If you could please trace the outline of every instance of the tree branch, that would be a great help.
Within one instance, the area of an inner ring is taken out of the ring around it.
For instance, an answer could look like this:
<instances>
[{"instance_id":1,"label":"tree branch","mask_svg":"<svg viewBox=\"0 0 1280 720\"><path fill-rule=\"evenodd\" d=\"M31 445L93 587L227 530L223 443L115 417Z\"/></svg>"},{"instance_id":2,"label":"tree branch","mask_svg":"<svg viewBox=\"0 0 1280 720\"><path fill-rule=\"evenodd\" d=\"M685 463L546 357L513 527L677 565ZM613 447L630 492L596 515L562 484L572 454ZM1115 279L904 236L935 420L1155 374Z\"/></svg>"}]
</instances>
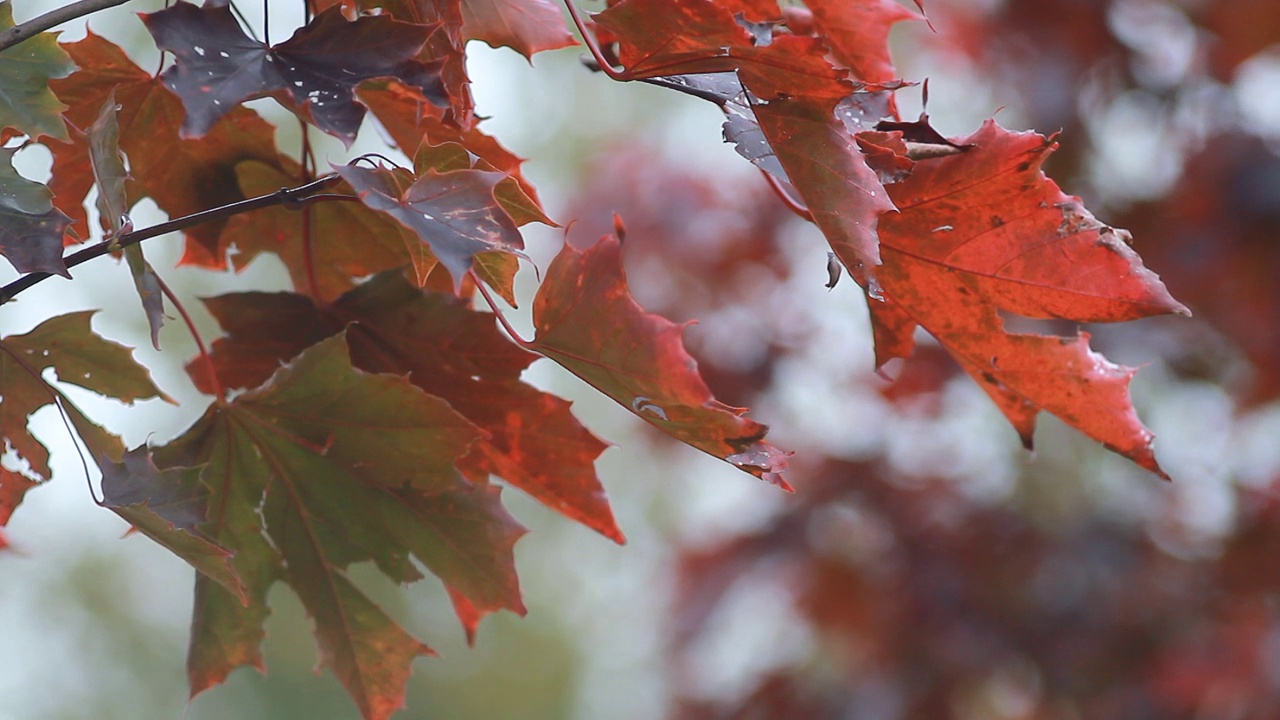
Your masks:
<instances>
[{"instance_id":1,"label":"tree branch","mask_svg":"<svg viewBox=\"0 0 1280 720\"><path fill-rule=\"evenodd\" d=\"M123 4L129 0L81 0L53 10L24 23L15 26L0 33L0 52L51 28L79 17Z\"/></svg>"},{"instance_id":2,"label":"tree branch","mask_svg":"<svg viewBox=\"0 0 1280 720\"><path fill-rule=\"evenodd\" d=\"M339 180L337 174L331 174L295 188L283 188L273 193L243 200L223 206L195 213L136 231L122 234L108 241L101 242L79 251L65 258L65 264L68 269L114 251L158 236L177 231L205 222L221 219L249 211L276 206L283 206L290 209L299 209L315 201L350 199L346 196L318 195L312 194ZM20 293L50 277L52 273L42 272L31 272L0 288L0 305L6 304Z\"/></svg>"}]
</instances>

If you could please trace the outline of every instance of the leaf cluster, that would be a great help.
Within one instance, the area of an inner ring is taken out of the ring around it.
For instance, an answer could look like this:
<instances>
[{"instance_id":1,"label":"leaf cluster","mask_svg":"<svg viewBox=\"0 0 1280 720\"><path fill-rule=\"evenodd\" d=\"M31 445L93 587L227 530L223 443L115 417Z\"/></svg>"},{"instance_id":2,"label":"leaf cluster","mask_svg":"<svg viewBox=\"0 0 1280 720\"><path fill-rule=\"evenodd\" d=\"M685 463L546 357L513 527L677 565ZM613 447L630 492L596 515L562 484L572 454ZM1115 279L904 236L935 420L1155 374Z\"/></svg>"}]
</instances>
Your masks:
<instances>
[{"instance_id":1,"label":"leaf cluster","mask_svg":"<svg viewBox=\"0 0 1280 720\"><path fill-rule=\"evenodd\" d=\"M579 422L566 401L524 382L522 372L539 356L557 363L665 434L784 489L789 454L766 441L767 427L714 397L682 342L683 327L644 310L631 296L623 266L624 225L585 250L566 245L546 270L531 307L535 338L524 340L510 328L494 295L515 304L514 278L525 255L522 225L551 222L515 156L482 130L469 89L464 57L469 39L510 47L526 56L574 43L557 7L546 0L448 0L306 3L308 22L282 43L259 41L226 4L181 2L141 17L166 64L152 73L98 34L66 44L45 33L0 52L4 161L0 166L0 252L22 276L3 290L3 300L103 254L124 254L156 345L169 310L188 315L143 253L142 240L181 230L186 266L239 270L264 252L280 257L293 281L293 291L227 293L203 301L225 333L185 366L194 385L212 398L203 416L171 442L130 449L79 411L42 373L127 402L163 395L126 349L93 333L86 313L52 317L30 333L0 339L0 429L24 470L0 472L0 521L6 521L26 491L48 479L47 449L25 428L31 412L55 403L101 470L102 504L198 570L188 671L193 695L219 683L241 665L261 667L267 594L277 581L289 585L312 616L323 665L344 685L365 718L386 718L401 706L412 659L432 651L383 612L347 575L353 563L370 563L399 583L434 575L444 583L468 636L494 610L524 611L511 549L525 531L501 505L502 486L510 486L617 542L624 542L593 464L606 445ZM1162 474L1127 393L1132 371L1090 350L1088 334L1048 337L1009 331L1006 316L1108 323L1185 310L1129 247L1127 232L1102 223L1040 171L1055 141L988 122L966 138L942 138L927 121L900 119L893 95L903 87L887 50L890 27L922 16L889 0L814 0L784 9L771 0L620 0L587 20L567 6L596 68L616 80L648 82L713 102L725 112L724 138L760 171L786 205L818 227L831 245L831 284L846 272L864 289L871 310L879 365L912 352L917 327L932 334L994 401L1029 447L1037 414L1044 409L1154 473ZM371 119L381 126L401 161L369 156L320 169L309 142L314 131L351 143ZM267 96L296 116L305 140L296 155L276 147L274 128L243 102ZM39 143L54 155L49 186L21 178L8 160L20 148ZM128 211L146 197L171 217L163 226L135 229ZM85 199L96 189L97 225L91 228ZM13 25L6 3L0 25Z\"/></svg>"}]
</instances>

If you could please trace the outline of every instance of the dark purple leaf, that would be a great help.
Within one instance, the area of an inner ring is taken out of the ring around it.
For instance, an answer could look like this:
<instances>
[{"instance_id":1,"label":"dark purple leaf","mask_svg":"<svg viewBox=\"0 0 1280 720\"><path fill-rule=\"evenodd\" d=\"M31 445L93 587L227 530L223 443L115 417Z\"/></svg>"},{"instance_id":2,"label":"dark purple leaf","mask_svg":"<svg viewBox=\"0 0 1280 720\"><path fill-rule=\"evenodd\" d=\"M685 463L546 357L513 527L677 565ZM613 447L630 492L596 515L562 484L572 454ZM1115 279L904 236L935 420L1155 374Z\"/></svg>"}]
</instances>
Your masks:
<instances>
[{"instance_id":1,"label":"dark purple leaf","mask_svg":"<svg viewBox=\"0 0 1280 720\"><path fill-rule=\"evenodd\" d=\"M298 115L349 144L354 138L366 109L353 98L356 84L375 77L395 77L423 91L432 101L447 101L439 79L439 65L414 59L434 27L398 21L387 15L363 16L348 22L336 6L322 12L285 42L270 48L244 34L228 7L207 5L201 8L180 1L170 8L142 16L159 47L175 54L176 64L163 75L164 82L182 99L186 114L182 132L185 137L201 136L228 111L247 99L273 94Z\"/></svg>"},{"instance_id":2,"label":"dark purple leaf","mask_svg":"<svg viewBox=\"0 0 1280 720\"><path fill-rule=\"evenodd\" d=\"M433 253L448 270L458 287L471 267L473 256L479 252L492 251L519 252L523 247L522 238L514 222L494 198L494 187L508 176L504 173L469 170L458 170L442 173L427 171L402 192L391 170L342 166L334 168L358 193L362 201L371 208L386 213L411 230L430 246Z\"/></svg>"}]
</instances>

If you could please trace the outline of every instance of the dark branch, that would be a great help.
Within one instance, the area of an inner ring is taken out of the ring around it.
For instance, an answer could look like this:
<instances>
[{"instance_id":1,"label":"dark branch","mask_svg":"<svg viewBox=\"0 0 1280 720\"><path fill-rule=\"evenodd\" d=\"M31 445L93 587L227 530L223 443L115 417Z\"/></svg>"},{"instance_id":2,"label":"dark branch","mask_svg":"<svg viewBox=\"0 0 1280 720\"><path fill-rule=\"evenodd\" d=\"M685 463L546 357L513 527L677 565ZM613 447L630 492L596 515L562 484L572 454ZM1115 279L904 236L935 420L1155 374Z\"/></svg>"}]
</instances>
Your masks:
<instances>
[{"instance_id":1,"label":"dark branch","mask_svg":"<svg viewBox=\"0 0 1280 720\"><path fill-rule=\"evenodd\" d=\"M275 192L188 215L133 232L121 234L110 241L101 242L81 250L65 258L65 265L69 269L116 250L165 234L186 229L204 222L226 218L238 214L268 207L279 206L296 209L315 201L343 199L348 200L349 196L318 195L314 193L338 180L338 175L329 175L295 188L282 188ZM53 275L46 272L34 272L24 275L0 289L0 305L6 304L20 293Z\"/></svg>"},{"instance_id":2,"label":"dark branch","mask_svg":"<svg viewBox=\"0 0 1280 720\"><path fill-rule=\"evenodd\" d=\"M15 26L0 33L0 52L51 28L79 17L123 4L129 0L81 0L53 10L24 23Z\"/></svg>"}]
</instances>

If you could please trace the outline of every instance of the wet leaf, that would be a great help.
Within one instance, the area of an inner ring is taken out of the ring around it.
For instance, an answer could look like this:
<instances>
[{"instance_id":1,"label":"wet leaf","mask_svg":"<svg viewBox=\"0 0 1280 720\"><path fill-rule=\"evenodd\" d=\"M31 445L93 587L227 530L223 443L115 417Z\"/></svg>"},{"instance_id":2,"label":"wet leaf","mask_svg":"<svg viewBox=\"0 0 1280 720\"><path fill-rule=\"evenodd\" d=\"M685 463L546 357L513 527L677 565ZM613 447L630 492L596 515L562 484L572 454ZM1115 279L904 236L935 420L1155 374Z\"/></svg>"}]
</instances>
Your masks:
<instances>
[{"instance_id":1,"label":"wet leaf","mask_svg":"<svg viewBox=\"0 0 1280 720\"><path fill-rule=\"evenodd\" d=\"M524 160L512 153L474 124L464 128L448 121L444 111L424 101L408 87L394 81L374 81L362 85L357 95L373 112L397 146L408 155L414 156L421 147L457 143L473 156L470 169L501 171L509 176L495 187L495 196L519 226L533 221L554 225L545 215L536 191L519 170Z\"/></svg>"},{"instance_id":2,"label":"wet leaf","mask_svg":"<svg viewBox=\"0 0 1280 720\"><path fill-rule=\"evenodd\" d=\"M533 314L537 335L528 347L548 357L662 431L683 442L726 461L766 481L790 490L782 474L789 455L763 440L768 427L744 417L746 410L724 405L713 398L682 342L683 327L644 311L630 295L621 263L621 242L608 235L584 253L566 244L549 268L534 301Z\"/></svg>"},{"instance_id":3,"label":"wet leaf","mask_svg":"<svg viewBox=\"0 0 1280 720\"><path fill-rule=\"evenodd\" d=\"M70 107L66 117L76 126L89 128L112 92L118 105L119 147L128 157L134 181L125 187L134 201L150 196L169 217L178 217L245 199L236 181L236 166L243 160L257 160L279 169L282 165L274 143L274 128L250 109L237 108L200 140L181 139L178 132L183 115L181 101L148 72L137 66L117 46L91 32L81 41L64 46L81 69L66 79L54 82L54 89ZM57 207L77 222L87 224L83 202L94 181L87 142L75 136L70 144L49 143L54 156L51 185ZM218 250L218 239L227 220L212 220L186 229L189 240L185 262L223 268L225 258Z\"/></svg>"},{"instance_id":4,"label":"wet leaf","mask_svg":"<svg viewBox=\"0 0 1280 720\"><path fill-rule=\"evenodd\" d=\"M1060 318L1083 322L1115 322L1168 313L1187 313L1127 244L1127 232L1102 225L1075 198L1067 196L1039 169L1055 145L1038 134L1009 132L991 121L958 144L973 145L966 152L916 163L909 178L889 188L900 212L881 219L881 242L886 261L878 273L885 301L871 301L879 364L910 352L912 331L918 325L932 333L991 397L1030 447L1036 416L1042 408L1147 469L1162 475L1151 449L1152 435L1139 421L1129 399L1128 386L1133 369L1111 363L1088 347L1088 333L1065 338L1013 333L1006 330L1000 312L1032 318Z\"/></svg>"},{"instance_id":5,"label":"wet leaf","mask_svg":"<svg viewBox=\"0 0 1280 720\"><path fill-rule=\"evenodd\" d=\"M837 62L851 71L854 78L866 82L878 83L897 79L898 75L890 56L888 40L891 27L900 21L923 19L920 15L891 0L809 0L806 5L813 13L815 31L824 38Z\"/></svg>"},{"instance_id":6,"label":"wet leaf","mask_svg":"<svg viewBox=\"0 0 1280 720\"><path fill-rule=\"evenodd\" d=\"M264 252L274 253L283 262L298 292L312 292L305 248L306 239L303 213L309 213L311 265L317 287L313 290L320 300L331 300L354 287L358 278L411 264L423 281L438 263L428 246L392 219L358 202L327 202L311 205L302 210L274 207L236 216L229 221L220 239L222 252L231 251L231 264L241 271ZM290 160L281 170L265 163L248 161L237 166L236 171L242 193L251 196L272 192L293 182L292 177L301 170ZM332 192L354 194L349 187L341 185Z\"/></svg>"},{"instance_id":7,"label":"wet leaf","mask_svg":"<svg viewBox=\"0 0 1280 720\"><path fill-rule=\"evenodd\" d=\"M427 171L405 188L393 171L385 169L374 170L349 165L334 168L355 189L364 204L388 215L417 235L448 270L458 288L472 265L474 254L486 251L520 252L524 242L512 219L498 204L494 195L495 186L507 176L503 173L474 170L458 170L442 173Z\"/></svg>"},{"instance_id":8,"label":"wet leaf","mask_svg":"<svg viewBox=\"0 0 1280 720\"><path fill-rule=\"evenodd\" d=\"M399 21L387 15L363 16L348 22L336 6L321 13L284 43L268 48L244 34L228 6L209 4L202 7L179 1L169 8L142 16L158 47L173 53L177 63L162 76L167 86L181 97L187 115L182 127L182 137L202 137L221 117L245 100L270 94L282 99L288 108L349 145L354 139L366 109L353 99L356 84L374 77L396 77L444 103L438 68L414 59L432 28Z\"/></svg>"}]
</instances>

